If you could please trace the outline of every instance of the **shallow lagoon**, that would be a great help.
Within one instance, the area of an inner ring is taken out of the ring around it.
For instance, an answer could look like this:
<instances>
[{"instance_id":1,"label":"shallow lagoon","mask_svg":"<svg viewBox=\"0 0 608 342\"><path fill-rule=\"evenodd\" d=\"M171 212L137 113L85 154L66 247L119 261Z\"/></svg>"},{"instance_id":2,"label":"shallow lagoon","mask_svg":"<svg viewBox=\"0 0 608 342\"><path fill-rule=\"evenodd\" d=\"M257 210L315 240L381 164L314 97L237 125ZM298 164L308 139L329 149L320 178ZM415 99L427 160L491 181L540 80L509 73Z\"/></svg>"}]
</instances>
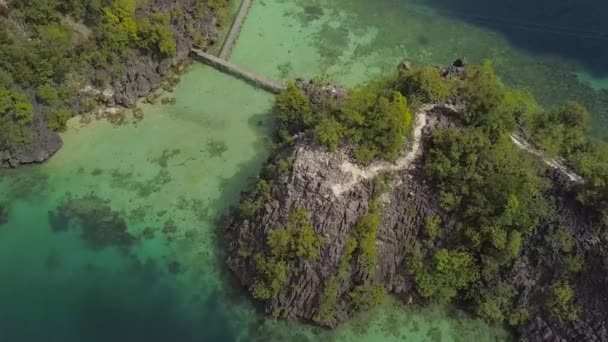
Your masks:
<instances>
[{"instance_id":1,"label":"shallow lagoon","mask_svg":"<svg viewBox=\"0 0 608 342\"><path fill-rule=\"evenodd\" d=\"M413 311L393 302L331 333L299 324L276 322L259 316L246 296L241 294L225 272L216 220L237 200L239 191L253 179L267 154L272 96L204 66L194 65L175 90L176 105L144 106L145 120L116 127L104 122L94 122L84 127L75 119L64 136L65 146L48 164L0 173L1 200L9 204L9 223L0 227L0 304L0 341L235 341L295 341L318 340L364 341L490 341L507 339L506 333L456 311L441 308ZM596 107L604 101L602 78L579 58L527 50L506 33L460 17L428 1L385 1L337 0L330 3L311 0L256 0L231 60L275 79L319 76L351 86L393 68L404 57L418 64L451 62L456 56L466 56L471 62L490 57L507 83L531 88L545 103L551 104L563 99L563 91ZM82 234L83 223L94 228L125 225L127 229L122 235ZM72 218L63 232L52 229L51 222L61 204L64 213ZM602 136L604 119L601 111L595 111L595 132Z\"/></svg>"}]
</instances>

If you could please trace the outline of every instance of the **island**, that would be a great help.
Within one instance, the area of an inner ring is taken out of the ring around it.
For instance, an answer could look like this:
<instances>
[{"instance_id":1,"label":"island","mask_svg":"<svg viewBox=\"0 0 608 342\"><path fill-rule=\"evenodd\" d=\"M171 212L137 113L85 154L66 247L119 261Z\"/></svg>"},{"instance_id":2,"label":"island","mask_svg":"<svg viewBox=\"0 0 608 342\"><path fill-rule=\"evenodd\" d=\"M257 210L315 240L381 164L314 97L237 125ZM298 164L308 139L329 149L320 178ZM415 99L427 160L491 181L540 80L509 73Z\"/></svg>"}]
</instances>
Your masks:
<instances>
[{"instance_id":1,"label":"island","mask_svg":"<svg viewBox=\"0 0 608 342\"><path fill-rule=\"evenodd\" d=\"M604 291L608 283L608 260L606 252L608 213L608 149L605 143L588 138L589 115L583 107L571 101L556 109L543 109L529 93L503 86L489 62L469 66L463 58L449 66L413 68L404 62L395 73L351 90L319 82L298 80L289 84L275 101L277 151L263 169L256 184L244 194L239 207L225 222L229 254L228 265L240 282L262 306L266 313L277 318L309 322L333 328L357 313L371 309L391 294L409 305L455 304L490 322L511 326L521 341L603 341L607 339L608 299Z\"/></svg>"}]
</instances>

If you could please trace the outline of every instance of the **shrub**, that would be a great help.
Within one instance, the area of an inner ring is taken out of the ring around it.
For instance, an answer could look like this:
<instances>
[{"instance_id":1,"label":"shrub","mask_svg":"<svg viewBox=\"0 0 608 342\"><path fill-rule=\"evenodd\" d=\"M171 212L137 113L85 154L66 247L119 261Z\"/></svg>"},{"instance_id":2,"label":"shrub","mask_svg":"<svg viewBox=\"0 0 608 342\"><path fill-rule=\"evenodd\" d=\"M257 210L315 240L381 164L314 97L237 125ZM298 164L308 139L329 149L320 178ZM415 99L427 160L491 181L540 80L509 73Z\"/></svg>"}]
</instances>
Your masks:
<instances>
[{"instance_id":1,"label":"shrub","mask_svg":"<svg viewBox=\"0 0 608 342\"><path fill-rule=\"evenodd\" d=\"M355 311L368 311L380 304L386 297L387 292L385 288L381 285L360 285L355 287L353 291L349 293L349 295L352 304Z\"/></svg>"},{"instance_id":2,"label":"shrub","mask_svg":"<svg viewBox=\"0 0 608 342\"><path fill-rule=\"evenodd\" d=\"M444 248L437 251L431 260L425 260L419 251L414 251L409 264L409 268L415 280L418 291L421 296L444 303L448 302L457 295L457 291L466 288L479 278L479 269L470 253L462 250L449 250Z\"/></svg>"},{"instance_id":3,"label":"shrub","mask_svg":"<svg viewBox=\"0 0 608 342\"><path fill-rule=\"evenodd\" d=\"M549 296L548 304L550 312L557 318L562 321L573 321L579 318L581 310L574 302L574 291L571 285L566 281L561 281L554 285Z\"/></svg>"},{"instance_id":4,"label":"shrub","mask_svg":"<svg viewBox=\"0 0 608 342\"><path fill-rule=\"evenodd\" d=\"M438 217L427 217L425 220L425 230L428 236L432 239L434 239L441 236L441 219Z\"/></svg>"},{"instance_id":5,"label":"shrub","mask_svg":"<svg viewBox=\"0 0 608 342\"><path fill-rule=\"evenodd\" d=\"M425 67L405 76L402 81L403 85L402 92L408 96L415 97L418 101L423 103L436 102L446 99L451 93L453 88L452 83L445 80L441 77L440 70L436 67Z\"/></svg>"},{"instance_id":6,"label":"shrub","mask_svg":"<svg viewBox=\"0 0 608 342\"><path fill-rule=\"evenodd\" d=\"M64 109L58 109L56 110L49 110L45 111L45 116L49 128L56 131L63 130L66 128L67 121L71 118L72 114L70 110Z\"/></svg>"},{"instance_id":7,"label":"shrub","mask_svg":"<svg viewBox=\"0 0 608 342\"><path fill-rule=\"evenodd\" d=\"M288 219L286 228L276 228L269 231L268 236L268 244L270 248L270 252L274 257L285 260L297 258L304 260L315 260L319 257L320 249L324 242L324 238L319 234L315 233L312 223L308 218L308 212L302 208L298 208L291 213Z\"/></svg>"},{"instance_id":8,"label":"shrub","mask_svg":"<svg viewBox=\"0 0 608 342\"><path fill-rule=\"evenodd\" d=\"M334 275L326 280L324 289L319 301L319 308L317 314L312 318L316 322L328 326L335 326L337 322L336 313L336 307L338 303L339 290L338 285L339 287L338 281Z\"/></svg>"},{"instance_id":9,"label":"shrub","mask_svg":"<svg viewBox=\"0 0 608 342\"><path fill-rule=\"evenodd\" d=\"M19 144L26 143L30 138L30 131L28 125L33 119L33 107L24 94L12 91L5 88L0 88L0 133L0 149L9 149Z\"/></svg>"},{"instance_id":10,"label":"shrub","mask_svg":"<svg viewBox=\"0 0 608 342\"><path fill-rule=\"evenodd\" d=\"M251 289L254 298L262 300L268 300L277 295L287 278L288 267L287 262L270 257L265 257L258 254L254 258L256 269L256 277Z\"/></svg>"}]
</instances>

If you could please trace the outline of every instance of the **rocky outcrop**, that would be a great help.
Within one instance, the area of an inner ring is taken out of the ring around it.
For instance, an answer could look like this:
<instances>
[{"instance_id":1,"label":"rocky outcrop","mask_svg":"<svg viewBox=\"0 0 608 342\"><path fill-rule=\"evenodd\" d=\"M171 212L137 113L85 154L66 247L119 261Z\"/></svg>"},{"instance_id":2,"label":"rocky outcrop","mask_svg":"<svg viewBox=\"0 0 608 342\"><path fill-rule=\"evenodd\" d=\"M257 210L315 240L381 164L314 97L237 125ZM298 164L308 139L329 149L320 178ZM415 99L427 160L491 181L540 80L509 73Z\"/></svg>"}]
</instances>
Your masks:
<instances>
[{"instance_id":1,"label":"rocky outcrop","mask_svg":"<svg viewBox=\"0 0 608 342\"><path fill-rule=\"evenodd\" d=\"M73 110L77 113L87 109L80 105L85 103L89 100L98 101L103 105L111 107L116 106L132 107L140 97L144 97L160 87L162 82L172 69L181 69L183 64L189 60L189 52L197 40L205 42L203 48L214 44L219 36L218 21L209 8L205 10L206 15L200 16L200 1L192 0L175 1L171 0L150 0L149 7L167 14L173 10L182 14L171 19L171 26L176 42L176 54L166 57L157 52L134 50L133 55L126 59L118 69L115 65L108 66L107 69L90 67L86 74L93 75L98 80L110 80L109 86L104 89L97 89L89 85L78 94L79 101L74 101ZM51 157L62 145L61 139L58 134L48 129L39 106L35 106L37 111L36 118L32 124L32 142L9 151L0 151L0 167L17 167L23 164L40 163ZM0 19L4 6L8 15L8 3L3 4L0 0ZM121 70L120 74L115 75L116 69ZM36 100L32 94L31 99Z\"/></svg>"},{"instance_id":2,"label":"rocky outcrop","mask_svg":"<svg viewBox=\"0 0 608 342\"><path fill-rule=\"evenodd\" d=\"M10 150L0 151L0 167L11 168L17 167L22 164L37 163L45 161L61 148L63 144L61 139L57 133L50 130L42 117L41 113L37 112L31 124L31 138L29 143L21 145L14 149Z\"/></svg>"},{"instance_id":3,"label":"rocky outcrop","mask_svg":"<svg viewBox=\"0 0 608 342\"><path fill-rule=\"evenodd\" d=\"M169 57L164 57L157 53L138 52L123 63L122 74L114 79L111 83L114 93L113 103L129 107L134 105L138 98L146 96L152 91L159 87L163 79L172 68L178 68L189 59L189 54L197 38L192 36L192 32L196 32L205 43L205 47L215 44L219 37L218 20L209 9L203 17L197 17L197 7L200 1L192 0L183 1L159 0L154 0L149 2L152 9L168 14L171 10L180 11L182 15L173 17L171 24L176 43L176 53Z\"/></svg>"},{"instance_id":4,"label":"rocky outcrop","mask_svg":"<svg viewBox=\"0 0 608 342\"><path fill-rule=\"evenodd\" d=\"M271 194L265 195L262 208L250 218L246 219L235 216L228 222L229 248L228 265L245 288L252 288L257 276L255 254L268 252L267 235L270 230L285 225L291 212L297 208L305 208L317 234L325 238L318 261L298 260L291 266L287 279L277 295L263 302L265 312L294 320L315 321L320 308L323 294L331 279L338 273L347 242L357 224L369 209L371 200L378 194L379 186L373 177L358 177L381 164L362 168L351 161L347 151L330 153L302 136L295 145L279 155L276 160L293 160L292 173L281 173L272 180L273 189ZM576 199L577 184L557 168L548 168L547 177L553 185L543 194L553 207L555 215L546 219L535 230L523 246L521 256L511 267L501 273L501 280L514 286L517 291L516 306L528 308L531 318L515 331L520 341L608 341L608 249L608 233L601 231L598 215L583 207ZM441 210L435 186L429 183L422 168L424 152L403 168L389 167L384 169L393 173L388 189L378 198L384 209L376 240L377 264L373 277L360 267L354 257L350 264L349 276L338 280L335 322L321 322L332 327L348 319L355 310L349 294L358 285L368 282L370 277L390 292L406 302L418 302L412 277L407 272L408 255L405 248L413 242L424 239L424 222L427 217L440 217L447 232L455 226L455 219ZM582 308L580 319L573 322L560 321L549 312L547 301L553 286L560 277L562 256L551 237L561 227L567 227L574 232L574 255L585 261L585 270L573 276L572 282L575 292L575 304ZM423 152L433 128L439 126L460 126L455 120L450 106L437 106L426 112L428 120L422 131L420 143ZM335 191L336 187L345 191ZM412 144L406 150L411 150Z\"/></svg>"},{"instance_id":5,"label":"rocky outcrop","mask_svg":"<svg viewBox=\"0 0 608 342\"><path fill-rule=\"evenodd\" d=\"M322 235L326 242L322 248L320 258L315 262L299 262L294 268L278 295L265 303L265 312L272 313L279 311L287 319L312 320L319 309L320 297L329 278L336 274L340 258L356 224L367 213L373 196L379 189L373 177L363 177L353 183L353 176L366 173L366 169L386 167L385 162L363 168L354 164L346 151L330 153L301 137L300 142L280 155L278 159L293 159L292 174L281 174L273 183L272 196L267 197L263 208L250 220L233 219L228 225L230 239L228 264L245 287L251 287L255 281L256 273L253 253L267 250L266 237L269 230L284 225L292 211L297 208L305 208L317 233ZM406 274L404 246L418 238L424 219L439 212L433 188L426 182L421 166L421 155L417 154L410 164L386 168L387 172L394 173L388 192L381 196L384 209L384 218L380 225L376 242L378 259L374 282L382 283L389 291L397 295L410 295L412 286L411 278ZM339 284L339 300L336 313L337 323L348 319L352 306L347 293L365 281L366 274L356 262L351 262L351 276ZM430 127L437 125L452 125L451 109L441 106L434 106L425 113L429 119L425 125L420 144L424 145L429 136ZM336 192L336 187L345 190ZM346 163L351 168L343 168ZM383 175L379 170L376 175Z\"/></svg>"}]
</instances>

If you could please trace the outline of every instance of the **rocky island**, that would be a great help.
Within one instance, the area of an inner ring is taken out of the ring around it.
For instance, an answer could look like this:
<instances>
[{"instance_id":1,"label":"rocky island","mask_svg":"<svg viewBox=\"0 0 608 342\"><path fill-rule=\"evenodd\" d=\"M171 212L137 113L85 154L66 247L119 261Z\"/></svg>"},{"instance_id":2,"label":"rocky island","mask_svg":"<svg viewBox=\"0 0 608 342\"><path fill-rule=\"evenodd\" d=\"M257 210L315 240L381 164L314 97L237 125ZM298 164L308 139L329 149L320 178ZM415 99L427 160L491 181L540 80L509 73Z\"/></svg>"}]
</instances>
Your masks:
<instances>
[{"instance_id":1,"label":"rocky island","mask_svg":"<svg viewBox=\"0 0 608 342\"><path fill-rule=\"evenodd\" d=\"M229 244L228 265L238 279L262 305L265 312L281 319L308 321L333 328L359 312L371 309L390 293L408 304L455 303L488 321L511 326L521 341L608 341L608 287L607 219L608 150L603 143L586 138L589 121L586 109L572 102L552 111L541 108L528 93L504 87L489 64L467 66L462 59L447 67L429 67L412 71L404 67L397 74L350 91L338 87L302 81L294 82L276 100L278 151L263 170L256 185L243 196L239 210L225 223ZM541 157L513 141L522 140L542 153ZM563 165L545 161L560 156Z\"/></svg>"}]
</instances>

